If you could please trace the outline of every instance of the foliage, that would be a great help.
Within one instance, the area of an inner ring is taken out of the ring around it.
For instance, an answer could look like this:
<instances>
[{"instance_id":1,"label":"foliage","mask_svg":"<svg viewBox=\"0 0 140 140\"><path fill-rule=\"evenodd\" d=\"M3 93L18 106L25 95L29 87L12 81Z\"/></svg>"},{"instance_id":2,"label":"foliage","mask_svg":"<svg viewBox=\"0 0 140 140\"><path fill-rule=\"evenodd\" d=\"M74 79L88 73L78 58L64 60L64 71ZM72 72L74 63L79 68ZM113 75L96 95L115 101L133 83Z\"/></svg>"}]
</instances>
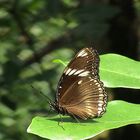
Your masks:
<instances>
[{"instance_id":1,"label":"foliage","mask_svg":"<svg viewBox=\"0 0 140 140\"><path fill-rule=\"evenodd\" d=\"M104 131L120 127L130 124L136 124L140 123L140 105L128 103L123 101L118 101L113 101L108 103L107 111L101 118L97 118L93 120L84 121L76 122L71 118L67 117L63 117L63 122L58 125L58 122L61 121L59 116L48 118L44 117L35 117L32 121L32 122L27 131L30 133L32 133L40 136L46 138L54 140L67 140L65 139L77 140L91 138L103 132ZM130 113L128 110L131 110L131 115ZM84 133L82 133L83 131L84 129Z\"/></svg>"},{"instance_id":2,"label":"foliage","mask_svg":"<svg viewBox=\"0 0 140 140\"><path fill-rule=\"evenodd\" d=\"M124 56L119 55L115 54L106 54L101 56L100 70L100 74L102 81L104 81L105 86L108 87L123 87L127 88L140 89L140 78L139 76L140 62L133 60Z\"/></svg>"},{"instance_id":3,"label":"foliage","mask_svg":"<svg viewBox=\"0 0 140 140\"><path fill-rule=\"evenodd\" d=\"M75 51L85 46L87 40L92 40L97 43L108 31L110 27L110 20L121 11L117 8L108 4L99 3L92 6L82 4L77 0L48 0L44 1L30 0L2 0L0 3L0 140L38 140L39 137L27 134L26 130L33 116L39 113L45 112L48 116L49 110L49 106L45 99L38 95L38 91L42 91L46 95L52 99L54 98L58 80L63 70L63 66L52 63L53 60L59 58L62 60L70 60ZM36 88L34 89L30 88L32 84Z\"/></svg>"},{"instance_id":4,"label":"foliage","mask_svg":"<svg viewBox=\"0 0 140 140\"><path fill-rule=\"evenodd\" d=\"M35 117L32 122L27 131L45 138L52 139L66 139L68 138L73 140L90 138L95 136L106 130L112 129L124 126L130 124L135 124L140 123L140 105L127 103L128 102L118 101L111 101L107 107L107 111L103 117L84 122L84 124L76 124L78 123L72 121L72 119L66 118L64 116L64 121L62 125L63 125L63 129L56 123L61 120L59 120L59 115L54 118L46 118ZM123 87L136 88L140 88L139 75L140 62L135 61L123 56L114 54L107 54L101 56L100 72L101 78L104 82L106 87ZM54 60L55 63L60 63L64 65L66 65L66 63L59 59ZM131 110L131 114L129 111L127 110ZM84 133L81 132L84 130ZM75 127L75 129L72 128Z\"/></svg>"}]
</instances>

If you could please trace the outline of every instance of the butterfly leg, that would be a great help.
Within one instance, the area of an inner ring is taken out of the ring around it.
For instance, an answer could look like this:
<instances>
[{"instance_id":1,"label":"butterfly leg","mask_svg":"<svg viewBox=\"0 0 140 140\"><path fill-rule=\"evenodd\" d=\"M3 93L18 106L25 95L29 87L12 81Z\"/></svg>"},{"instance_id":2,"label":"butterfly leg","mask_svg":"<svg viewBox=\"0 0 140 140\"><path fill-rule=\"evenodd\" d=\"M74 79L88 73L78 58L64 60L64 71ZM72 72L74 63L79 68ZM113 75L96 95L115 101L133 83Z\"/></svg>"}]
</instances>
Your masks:
<instances>
[{"instance_id":1,"label":"butterfly leg","mask_svg":"<svg viewBox=\"0 0 140 140\"><path fill-rule=\"evenodd\" d=\"M59 122L58 120L58 124L61 128L62 127L63 130L65 130L63 126L59 124L64 122L63 121L61 114L59 114L60 120Z\"/></svg>"},{"instance_id":2,"label":"butterfly leg","mask_svg":"<svg viewBox=\"0 0 140 140\"><path fill-rule=\"evenodd\" d=\"M79 119L73 114L71 114L72 116L76 121L76 122L80 123Z\"/></svg>"},{"instance_id":3,"label":"butterfly leg","mask_svg":"<svg viewBox=\"0 0 140 140\"><path fill-rule=\"evenodd\" d=\"M79 122L81 121L73 114L71 114L72 116L76 121L78 123L79 123L80 125L85 125L81 123L83 122Z\"/></svg>"}]
</instances>

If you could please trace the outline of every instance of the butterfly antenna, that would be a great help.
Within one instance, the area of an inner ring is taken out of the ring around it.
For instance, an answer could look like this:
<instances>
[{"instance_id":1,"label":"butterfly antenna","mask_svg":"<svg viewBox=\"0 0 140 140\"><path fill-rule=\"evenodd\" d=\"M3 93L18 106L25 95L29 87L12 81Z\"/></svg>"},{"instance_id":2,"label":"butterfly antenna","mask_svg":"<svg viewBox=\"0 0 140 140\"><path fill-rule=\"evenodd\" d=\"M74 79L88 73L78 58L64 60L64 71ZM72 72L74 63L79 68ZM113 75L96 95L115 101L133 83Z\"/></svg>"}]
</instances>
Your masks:
<instances>
[{"instance_id":1,"label":"butterfly antenna","mask_svg":"<svg viewBox=\"0 0 140 140\"><path fill-rule=\"evenodd\" d=\"M31 84L32 90L33 88L36 92L37 90L37 94L38 92L41 96L46 98L49 104L53 103L52 102L52 100L42 92L37 89L32 85Z\"/></svg>"}]
</instances>

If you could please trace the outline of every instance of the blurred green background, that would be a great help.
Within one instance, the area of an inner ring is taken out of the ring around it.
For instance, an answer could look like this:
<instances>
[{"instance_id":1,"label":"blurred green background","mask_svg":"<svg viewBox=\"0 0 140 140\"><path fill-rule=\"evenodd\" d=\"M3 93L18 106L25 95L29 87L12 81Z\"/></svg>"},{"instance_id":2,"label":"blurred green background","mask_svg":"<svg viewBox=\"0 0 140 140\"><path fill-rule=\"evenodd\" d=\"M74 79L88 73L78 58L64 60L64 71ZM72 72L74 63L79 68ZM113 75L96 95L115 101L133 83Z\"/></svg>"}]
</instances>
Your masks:
<instances>
[{"instance_id":1,"label":"blurred green background","mask_svg":"<svg viewBox=\"0 0 140 140\"><path fill-rule=\"evenodd\" d=\"M51 62L55 59L61 59L68 62L78 50L91 44L93 44L100 54L107 53L116 53L124 55L136 60L140 60L140 47L139 43L140 39L140 0L60 0L5 0L0 0L0 140L36 140L43 139L26 133L26 130L31 121L32 118L38 114L43 114L47 116L53 114L49 110L49 106L46 100L39 95L36 90L31 88L31 84L37 89L42 92L53 100L55 96L58 81L65 66ZM116 140L121 139L125 140L130 139L136 140L140 138L140 127L136 125L131 125L104 133L93 139L105 139ZM109 89L109 99L120 99L138 104L140 100L139 90L125 89L118 88L116 89Z\"/></svg>"}]
</instances>

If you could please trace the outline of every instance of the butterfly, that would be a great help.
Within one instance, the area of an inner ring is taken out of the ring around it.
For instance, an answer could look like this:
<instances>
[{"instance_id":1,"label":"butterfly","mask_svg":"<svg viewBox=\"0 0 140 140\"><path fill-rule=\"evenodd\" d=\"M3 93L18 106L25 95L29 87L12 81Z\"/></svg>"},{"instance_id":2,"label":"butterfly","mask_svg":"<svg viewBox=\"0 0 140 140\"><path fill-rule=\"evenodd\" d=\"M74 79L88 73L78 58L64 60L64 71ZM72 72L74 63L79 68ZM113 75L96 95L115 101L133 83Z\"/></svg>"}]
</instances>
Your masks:
<instances>
[{"instance_id":1,"label":"butterfly","mask_svg":"<svg viewBox=\"0 0 140 140\"><path fill-rule=\"evenodd\" d=\"M54 102L49 104L51 104L51 105L59 114L71 116L75 118L79 118L85 120L92 118L100 117L105 113L107 104L107 94L104 89L103 82L100 81L99 72L99 60L100 62L99 56L96 50L92 48L83 48L83 49L79 51L64 70L64 71L59 81L57 89L56 98Z\"/></svg>"}]
</instances>

